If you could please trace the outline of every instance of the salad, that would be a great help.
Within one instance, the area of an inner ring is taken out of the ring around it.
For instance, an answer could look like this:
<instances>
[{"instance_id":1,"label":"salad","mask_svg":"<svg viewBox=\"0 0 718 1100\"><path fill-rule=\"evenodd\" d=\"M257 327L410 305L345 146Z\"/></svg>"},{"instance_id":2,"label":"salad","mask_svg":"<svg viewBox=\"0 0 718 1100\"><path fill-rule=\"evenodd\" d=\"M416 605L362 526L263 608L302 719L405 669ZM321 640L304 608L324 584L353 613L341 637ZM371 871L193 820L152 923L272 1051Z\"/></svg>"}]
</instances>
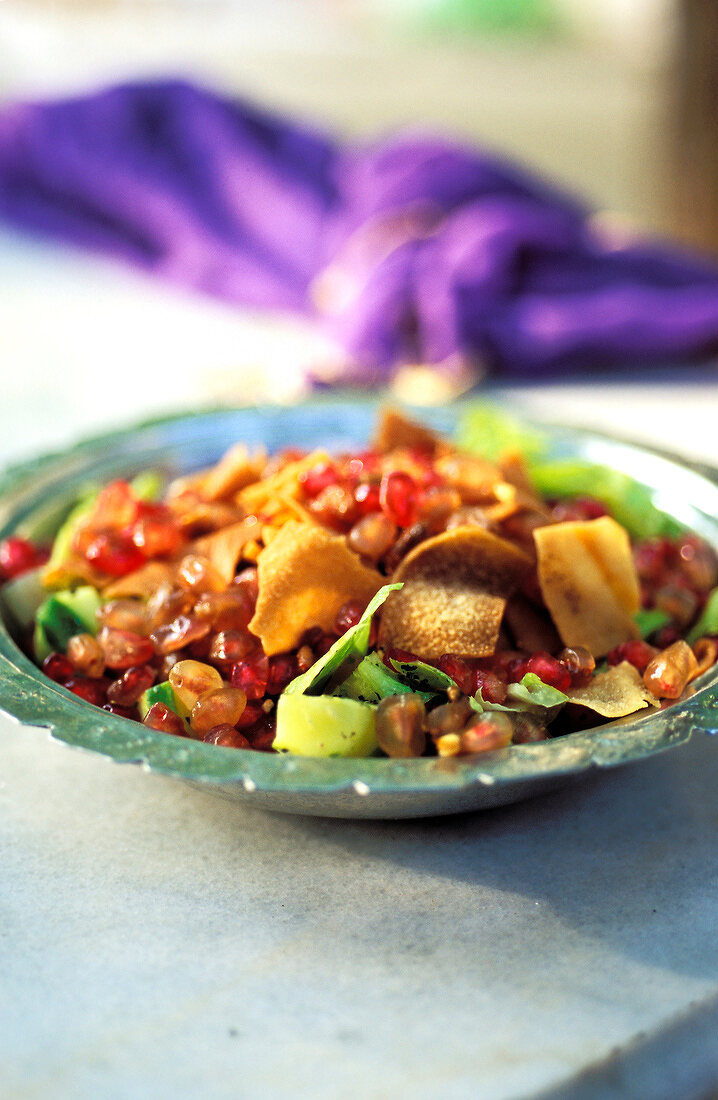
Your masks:
<instances>
[{"instance_id":1,"label":"salad","mask_svg":"<svg viewBox=\"0 0 718 1100\"><path fill-rule=\"evenodd\" d=\"M68 512L50 547L14 535L0 544L1 599L22 645L50 679L84 701L163 733L238 749L323 756L443 757L481 753L558 736L674 703L718 658L718 560L710 545L656 509L649 492L624 474L578 462L550 463L543 460L541 437L486 409L471 412L454 443L393 409L385 409L366 451L341 454L287 449L273 456L237 443L214 466L167 484L154 472L88 489Z\"/></svg>"}]
</instances>

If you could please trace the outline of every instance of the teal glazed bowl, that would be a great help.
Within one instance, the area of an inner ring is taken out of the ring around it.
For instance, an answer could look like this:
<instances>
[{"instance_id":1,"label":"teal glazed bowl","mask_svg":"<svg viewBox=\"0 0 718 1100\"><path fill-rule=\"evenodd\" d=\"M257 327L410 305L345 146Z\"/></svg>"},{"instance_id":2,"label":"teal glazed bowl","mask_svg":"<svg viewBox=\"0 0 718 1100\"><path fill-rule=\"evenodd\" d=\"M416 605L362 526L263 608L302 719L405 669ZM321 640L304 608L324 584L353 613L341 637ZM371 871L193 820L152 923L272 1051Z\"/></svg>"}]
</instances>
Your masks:
<instances>
[{"instance_id":1,"label":"teal glazed bowl","mask_svg":"<svg viewBox=\"0 0 718 1100\"><path fill-rule=\"evenodd\" d=\"M611 768L685 744L696 731L715 732L718 725L718 672L713 668L695 683L694 694L668 708L540 743L515 746L479 757L414 759L327 759L268 754L209 745L163 734L91 706L46 678L21 650L0 608L0 709L20 722L48 729L54 738L125 763L136 763L232 799L242 799L269 810L349 818L407 818L485 809L543 793L596 767ZM83 442L64 453L47 456L9 470L0 477L0 539L12 533L48 537L59 525L83 485L154 468L175 476L214 463L231 443L241 440L273 450L288 446L342 450L363 447L373 431L376 403L347 397L284 408L231 409L173 416ZM576 428L551 427L548 458L578 458L625 472L649 489L659 507L718 546L718 484L714 470L692 467L659 453ZM463 406L421 411L421 419L450 435Z\"/></svg>"}]
</instances>

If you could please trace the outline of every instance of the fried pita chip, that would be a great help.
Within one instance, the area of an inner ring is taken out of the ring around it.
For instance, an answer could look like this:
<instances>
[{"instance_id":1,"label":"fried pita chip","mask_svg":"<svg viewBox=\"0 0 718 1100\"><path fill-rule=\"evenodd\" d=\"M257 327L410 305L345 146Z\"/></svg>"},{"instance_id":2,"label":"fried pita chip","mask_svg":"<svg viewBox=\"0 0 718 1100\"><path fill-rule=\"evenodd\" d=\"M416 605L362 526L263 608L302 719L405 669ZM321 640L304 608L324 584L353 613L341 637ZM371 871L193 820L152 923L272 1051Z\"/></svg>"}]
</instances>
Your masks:
<instances>
[{"instance_id":1,"label":"fried pita chip","mask_svg":"<svg viewBox=\"0 0 718 1100\"><path fill-rule=\"evenodd\" d=\"M236 494L235 501L249 513L267 512L269 506L279 498L285 503L287 496L296 499L300 494L300 477L317 465L331 462L330 456L324 451L317 450L301 459L286 463L275 473L251 484Z\"/></svg>"},{"instance_id":2,"label":"fried pita chip","mask_svg":"<svg viewBox=\"0 0 718 1100\"><path fill-rule=\"evenodd\" d=\"M350 598L368 603L385 581L376 570L365 567L347 545L344 537L332 534L320 527L289 520L257 558L259 591L255 614L248 628L260 638L265 651L269 656L295 648L308 628L318 626L327 631L332 629L337 612Z\"/></svg>"},{"instance_id":3,"label":"fried pita chip","mask_svg":"<svg viewBox=\"0 0 718 1100\"><path fill-rule=\"evenodd\" d=\"M433 455L449 449L448 444L436 433L407 417L396 408L388 407L381 410L373 441L373 449L382 454L398 449L413 449L426 451Z\"/></svg>"},{"instance_id":4,"label":"fried pita chip","mask_svg":"<svg viewBox=\"0 0 718 1100\"><path fill-rule=\"evenodd\" d=\"M174 583L176 572L176 563L155 561L150 561L131 573L112 582L103 589L103 596L108 598L133 597L149 598L162 583Z\"/></svg>"},{"instance_id":5,"label":"fried pita chip","mask_svg":"<svg viewBox=\"0 0 718 1100\"><path fill-rule=\"evenodd\" d=\"M483 503L514 501L516 496L516 488L504 480L502 474L496 466L479 457L451 451L435 461L435 470L449 486L458 490L465 504L485 504Z\"/></svg>"},{"instance_id":6,"label":"fried pita chip","mask_svg":"<svg viewBox=\"0 0 718 1100\"><path fill-rule=\"evenodd\" d=\"M548 614L537 607L520 594L515 594L507 603L504 616L504 624L509 630L514 642L515 647L528 653L543 651L554 653L562 647L555 628Z\"/></svg>"},{"instance_id":7,"label":"fried pita chip","mask_svg":"<svg viewBox=\"0 0 718 1100\"><path fill-rule=\"evenodd\" d=\"M588 708L606 718L619 718L633 713L650 705L659 706L660 702L645 686L641 676L633 665L625 661L602 672L595 674L586 686L570 690L566 693L571 702Z\"/></svg>"},{"instance_id":8,"label":"fried pita chip","mask_svg":"<svg viewBox=\"0 0 718 1100\"><path fill-rule=\"evenodd\" d=\"M513 593L530 566L530 559L512 544L475 525L453 529L421 543L405 557L391 579L404 582L404 588L388 597L381 614L380 639L384 645L404 649L424 659L434 660L448 652L468 657L490 656L495 650L507 597Z\"/></svg>"},{"instance_id":9,"label":"fried pita chip","mask_svg":"<svg viewBox=\"0 0 718 1100\"><path fill-rule=\"evenodd\" d=\"M237 443L226 452L215 466L207 472L201 484L200 494L205 501L212 502L221 500L243 489L260 478L267 461L265 451L252 455L245 444Z\"/></svg>"},{"instance_id":10,"label":"fried pita chip","mask_svg":"<svg viewBox=\"0 0 718 1100\"><path fill-rule=\"evenodd\" d=\"M246 544L259 536L260 524L255 516L249 516L237 522L196 540L188 550L208 559L221 575L226 584L230 584L235 576L236 568Z\"/></svg>"},{"instance_id":11,"label":"fried pita chip","mask_svg":"<svg viewBox=\"0 0 718 1100\"><path fill-rule=\"evenodd\" d=\"M595 520L562 522L538 527L533 533L537 554L538 578L544 600L565 646L585 646L598 658L621 642L639 637L633 616L640 606L640 594L628 533L612 518L604 516Z\"/></svg>"}]
</instances>

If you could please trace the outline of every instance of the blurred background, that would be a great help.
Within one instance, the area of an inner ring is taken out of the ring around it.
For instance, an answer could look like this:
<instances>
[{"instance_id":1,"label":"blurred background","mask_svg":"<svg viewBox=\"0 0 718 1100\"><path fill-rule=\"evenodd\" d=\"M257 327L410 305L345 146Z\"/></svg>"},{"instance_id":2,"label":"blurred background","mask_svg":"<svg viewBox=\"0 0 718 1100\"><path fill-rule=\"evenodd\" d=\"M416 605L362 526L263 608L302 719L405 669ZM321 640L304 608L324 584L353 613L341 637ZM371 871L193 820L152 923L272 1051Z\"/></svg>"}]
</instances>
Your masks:
<instances>
[{"instance_id":1,"label":"blurred background","mask_svg":"<svg viewBox=\"0 0 718 1100\"><path fill-rule=\"evenodd\" d=\"M504 152L576 193L611 222L698 245L708 253L718 250L718 150L712 136L718 5L707 0L261 0L0 0L0 101L78 92L131 76L182 75L321 125L338 136L369 137L417 124ZM303 392L303 367L323 354L313 335L297 319L255 316L161 285L102 260L3 230L0 234L0 333L8 450L20 452L60 436L64 413L82 430L136 411L276 395L287 400ZM30 426L19 414L32 387L45 391L47 414L39 410Z\"/></svg>"}]
</instances>

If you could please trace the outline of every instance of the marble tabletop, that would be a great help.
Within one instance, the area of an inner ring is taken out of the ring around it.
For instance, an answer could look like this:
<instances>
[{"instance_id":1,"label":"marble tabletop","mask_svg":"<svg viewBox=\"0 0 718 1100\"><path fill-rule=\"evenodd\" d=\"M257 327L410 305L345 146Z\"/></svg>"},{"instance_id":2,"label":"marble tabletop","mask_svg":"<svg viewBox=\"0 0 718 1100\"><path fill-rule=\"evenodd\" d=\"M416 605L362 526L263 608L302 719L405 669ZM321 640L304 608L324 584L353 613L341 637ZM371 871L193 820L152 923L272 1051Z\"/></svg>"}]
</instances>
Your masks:
<instances>
[{"instance_id":1,"label":"marble tabletop","mask_svg":"<svg viewBox=\"0 0 718 1100\"><path fill-rule=\"evenodd\" d=\"M704 735L679 749L611 773L592 774L552 795L494 811L412 822L352 822L273 815L49 740L47 733L0 719L0 1096L28 1100L283 1097L442 1100L541 1097L710 1097L718 1091L718 741ZM1 459L4 463L65 445L81 435L160 410L235 399L240 387L280 379L285 400L302 391L294 323L273 326L150 284L104 264L0 234ZM707 367L649 372L622 379L491 389L529 412L597 426L717 464L718 371Z\"/></svg>"}]
</instances>

